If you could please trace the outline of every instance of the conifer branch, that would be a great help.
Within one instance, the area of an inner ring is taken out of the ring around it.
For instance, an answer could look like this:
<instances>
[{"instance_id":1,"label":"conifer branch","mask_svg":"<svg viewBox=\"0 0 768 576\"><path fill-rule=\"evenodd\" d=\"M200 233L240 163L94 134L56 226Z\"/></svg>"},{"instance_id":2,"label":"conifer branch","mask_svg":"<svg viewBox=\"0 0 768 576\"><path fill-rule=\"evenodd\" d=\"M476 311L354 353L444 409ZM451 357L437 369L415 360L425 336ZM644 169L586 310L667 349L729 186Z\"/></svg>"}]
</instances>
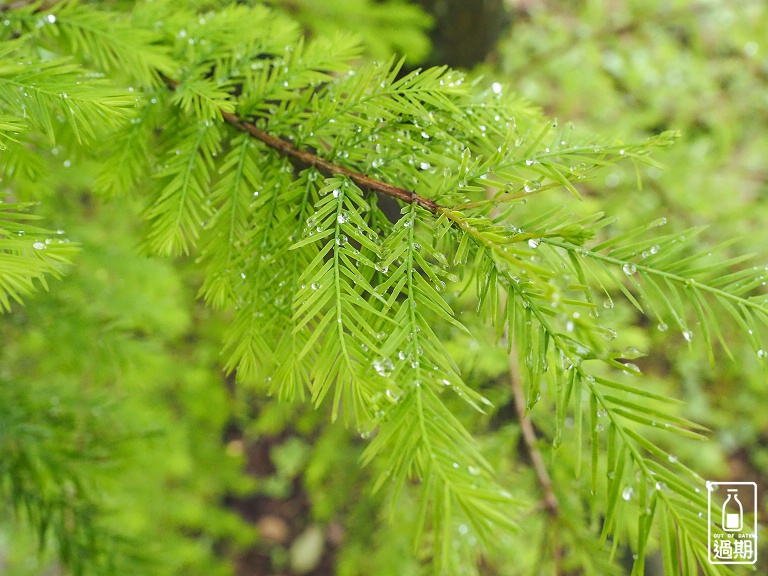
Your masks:
<instances>
[{"instance_id":1,"label":"conifer branch","mask_svg":"<svg viewBox=\"0 0 768 576\"><path fill-rule=\"evenodd\" d=\"M446 254L460 270L474 266L480 313L501 322L510 347L509 375L523 441L544 497L538 507L551 517L553 568L559 575L569 546L558 538L570 528L569 498L557 498L528 412L538 400L543 376L554 357L556 425L553 446L559 447L569 408L573 404L577 476L581 474L583 417L589 415L592 495L600 488L601 418L607 417L606 506L601 543L614 534L614 551L621 541L625 507L637 485L640 519L635 574L640 574L657 502L665 542L680 534L681 549L702 551L694 539L706 525L694 514L703 497L675 473L690 471L634 428L660 426L685 437L701 438L701 427L644 400L669 401L644 389L591 374L581 360L597 360L631 374L640 371L591 341L601 328L588 322L560 324L564 307L596 308L590 287L608 278L638 307L673 315L689 341L681 296L690 297L712 359L712 333L727 347L707 300L718 301L749 335L760 358L766 354L750 326L766 317L765 299L747 297L764 279L743 270L712 280L713 274L743 260L740 256L716 265L688 253L683 236L657 239L663 250L638 238L654 224L583 248L608 221L598 216L576 221L558 209L512 224L512 202L560 185L580 197L573 184L593 169L622 157L645 163L650 148L671 142L669 132L633 146L572 146L561 135L548 142L556 125L548 120L539 130L505 119L526 107L504 107L497 89L488 108L455 85L443 67L400 77L402 62L371 66L342 77L350 49L307 62L302 42L244 17L251 8L237 8L180 29L171 43L176 24L138 37L131 65L122 56L132 44L132 21L125 20L117 38L113 12L69 10L68 5L43 19L32 15L60 3L19 1L0 6L0 12L19 8L18 27L75 52L97 69L120 72L154 90L160 77L172 94L156 113L140 112L119 138L145 140L150 148L161 126L166 163L154 176L163 179L161 191L147 212L154 224L148 240L157 252L177 255L202 236L208 277L201 293L212 306L234 305L235 312L225 348L230 358L226 366L246 382L262 377L284 398L308 385L315 405L332 395L333 418L342 407L367 438L371 426L378 428L362 459L384 458L388 462L375 487L392 482L395 497L410 478L423 483L418 533L430 526L435 536L435 560L439 572L453 554L453 515L458 508L484 541L515 525L513 496L500 487L470 434L439 396L452 391L473 406L490 403L462 380L460 369L431 326L435 320L468 332L440 292L455 281ZM62 92L26 82L44 96L29 116L54 136L51 108L66 114L76 89ZM280 43L253 44L243 55L233 43L236 20ZM376 205L377 195L365 198L362 190L378 192L406 203L402 218L391 225ZM142 98L120 94L111 101L114 108L101 128L113 128L132 115L121 109L142 105ZM114 178L130 188L153 162L152 153L140 150L135 171L119 170ZM36 259L53 257L56 247L40 249L11 236L8 246ZM8 294L23 293L37 276L11 273ZM175 81L163 73L166 59L193 62ZM68 115L72 129L89 128L87 120L103 114L85 110ZM499 193L483 202L468 202L493 185ZM223 121L240 132L231 141L219 126ZM663 551L666 564L677 563L676 547ZM111 155L111 169L123 163L123 156ZM611 269L619 267L627 275L616 280ZM267 154L251 137L276 152ZM14 90L1 99L17 102ZM150 10L146 22L161 22ZM218 46L199 50L204 40ZM226 160L213 159L224 149Z\"/></svg>"},{"instance_id":2,"label":"conifer branch","mask_svg":"<svg viewBox=\"0 0 768 576\"><path fill-rule=\"evenodd\" d=\"M436 215L442 208L438 204L411 191L401 188L333 163L317 155L307 151L298 149L290 143L259 128L252 123L242 119L236 114L221 110L220 114L226 122L241 131L247 133L264 144L305 167L314 167L328 177L339 176L346 176L362 188L379 192L407 203L419 205ZM175 90L181 83L162 74L164 81L169 88Z\"/></svg>"}]
</instances>

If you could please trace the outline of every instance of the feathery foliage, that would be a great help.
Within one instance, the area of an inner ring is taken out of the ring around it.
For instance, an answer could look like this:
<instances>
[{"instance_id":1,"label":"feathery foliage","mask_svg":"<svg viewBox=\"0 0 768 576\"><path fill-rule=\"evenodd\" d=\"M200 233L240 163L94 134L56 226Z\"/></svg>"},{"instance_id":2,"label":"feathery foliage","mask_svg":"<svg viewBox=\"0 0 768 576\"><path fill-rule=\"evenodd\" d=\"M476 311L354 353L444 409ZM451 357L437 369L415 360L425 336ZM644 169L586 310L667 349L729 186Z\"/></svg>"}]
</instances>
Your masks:
<instances>
[{"instance_id":1,"label":"feathery foliage","mask_svg":"<svg viewBox=\"0 0 768 576\"><path fill-rule=\"evenodd\" d=\"M669 131L634 144L580 137L495 83L490 87L445 67L403 72L403 59L360 63L357 42L348 35L304 41L297 24L267 7L207 2L182 7L165 0L113 12L72 1L7 9L0 35L0 136L9 160L2 165L5 178L29 178L43 172L27 151L54 144L100 166L92 185L106 196L137 196L145 203L145 250L166 257L199 252L202 299L228 316L223 364L241 386L289 400L306 397L370 439L361 458L378 472L372 489L389 492L392 518L414 483L420 494L416 543L438 572L450 573L472 563L454 542L469 531L490 554L504 546L530 501L496 470L467 423L494 409L488 394L473 387L445 346L448 335L473 334L455 311L458 297L469 297L524 369L528 412L553 404L552 443L573 450L576 477L588 468L590 491L601 496L602 542L630 546L636 555L632 574L642 575L650 540L660 540L667 574L729 573L707 563L702 478L661 446L658 431L702 441L708 431L682 415L677 401L635 382L637 350L614 350L610 328L601 325L599 313L617 291L656 324L678 327L685 340L702 344L714 363L721 348L730 353L720 325L728 319L761 357L768 307L761 270L742 266L747 256L717 259L691 244L699 229L659 236L660 221L616 235L602 213L579 219L561 209L536 210L536 199L545 193L580 197L580 185L616 162L649 163L652 150L670 145L676 136ZM12 205L1 214L0 302L6 310L69 260L73 245L45 239L46 231L26 225L27 217ZM73 552L68 535L57 533L62 559L79 572L86 553ZM43 535L56 512L27 505L28 520ZM35 489L16 477L10 498L23 502Z\"/></svg>"}]
</instances>

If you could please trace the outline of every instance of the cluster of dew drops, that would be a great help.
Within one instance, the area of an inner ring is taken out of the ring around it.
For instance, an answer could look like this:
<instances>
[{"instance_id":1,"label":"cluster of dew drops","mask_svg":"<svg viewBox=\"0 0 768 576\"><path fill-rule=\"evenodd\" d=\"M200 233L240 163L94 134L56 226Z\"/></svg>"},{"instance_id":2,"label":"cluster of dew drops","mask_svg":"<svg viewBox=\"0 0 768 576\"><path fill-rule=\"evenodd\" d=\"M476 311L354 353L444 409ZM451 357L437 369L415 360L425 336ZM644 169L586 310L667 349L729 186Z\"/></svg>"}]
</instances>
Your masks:
<instances>
[{"instance_id":1,"label":"cluster of dew drops","mask_svg":"<svg viewBox=\"0 0 768 576\"><path fill-rule=\"evenodd\" d=\"M37 239L32 243L32 248L37 251L41 251L45 250L54 242L53 238L48 237L43 240ZM65 238L57 238L55 241L56 244L62 244L69 243L69 239ZM65 234L65 230L60 229L55 232L59 236ZM18 236L21 237L25 236L25 230L18 230Z\"/></svg>"}]
</instances>

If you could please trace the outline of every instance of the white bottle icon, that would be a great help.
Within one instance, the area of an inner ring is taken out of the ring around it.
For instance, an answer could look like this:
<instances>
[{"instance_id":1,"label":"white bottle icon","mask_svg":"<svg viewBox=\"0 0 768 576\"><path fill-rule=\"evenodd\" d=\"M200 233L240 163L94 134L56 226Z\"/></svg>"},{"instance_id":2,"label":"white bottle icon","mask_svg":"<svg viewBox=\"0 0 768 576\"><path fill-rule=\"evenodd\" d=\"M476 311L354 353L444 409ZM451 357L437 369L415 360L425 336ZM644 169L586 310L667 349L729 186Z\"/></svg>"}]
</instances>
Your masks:
<instances>
[{"instance_id":1,"label":"white bottle icon","mask_svg":"<svg viewBox=\"0 0 768 576\"><path fill-rule=\"evenodd\" d=\"M722 507L722 526L723 530L731 532L737 532L742 530L743 524L743 510L741 502L738 499L738 489L727 489L728 495Z\"/></svg>"}]
</instances>

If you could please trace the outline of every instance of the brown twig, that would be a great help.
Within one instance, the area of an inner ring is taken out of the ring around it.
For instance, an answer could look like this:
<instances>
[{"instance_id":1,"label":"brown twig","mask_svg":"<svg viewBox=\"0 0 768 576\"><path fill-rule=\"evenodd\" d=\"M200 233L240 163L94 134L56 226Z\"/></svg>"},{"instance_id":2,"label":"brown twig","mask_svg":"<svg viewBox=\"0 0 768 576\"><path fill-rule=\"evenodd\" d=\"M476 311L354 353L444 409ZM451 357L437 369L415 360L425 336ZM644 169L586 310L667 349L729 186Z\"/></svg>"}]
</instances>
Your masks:
<instances>
[{"instance_id":1,"label":"brown twig","mask_svg":"<svg viewBox=\"0 0 768 576\"><path fill-rule=\"evenodd\" d=\"M314 167L327 176L342 175L348 177L360 187L376 191L408 203L416 203L434 214L438 212L439 207L436 203L413 192L384 182L333 163L310 152L298 149L290 143L260 129L253 124L241 119L235 114L222 111L222 116L226 122L238 129L249 134L256 139L286 156L296 160L305 165Z\"/></svg>"},{"instance_id":2,"label":"brown twig","mask_svg":"<svg viewBox=\"0 0 768 576\"><path fill-rule=\"evenodd\" d=\"M553 486L537 443L536 433L530 420L526 417L525 410L526 401L516 351L513 345L513 349L509 356L509 370L511 386L513 392L515 408L521 428L523 439L544 494L544 505L551 515L559 516L559 503L553 491Z\"/></svg>"}]
</instances>

